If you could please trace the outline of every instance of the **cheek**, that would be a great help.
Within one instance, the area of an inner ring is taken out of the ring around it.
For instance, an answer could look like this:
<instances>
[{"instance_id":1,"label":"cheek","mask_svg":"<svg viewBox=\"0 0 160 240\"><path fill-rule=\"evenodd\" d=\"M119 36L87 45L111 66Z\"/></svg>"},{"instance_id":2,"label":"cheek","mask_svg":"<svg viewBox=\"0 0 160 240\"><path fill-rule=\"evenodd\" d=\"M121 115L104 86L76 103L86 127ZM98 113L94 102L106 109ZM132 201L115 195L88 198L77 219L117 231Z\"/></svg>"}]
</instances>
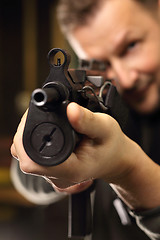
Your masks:
<instances>
[{"instance_id":1,"label":"cheek","mask_svg":"<svg viewBox=\"0 0 160 240\"><path fill-rule=\"evenodd\" d=\"M160 70L160 43L155 41L147 41L147 42L141 45L140 46L136 52L130 56L129 60L130 64L134 64L131 66L136 69L138 72L143 73L150 74L154 74L158 71Z\"/></svg>"},{"instance_id":2,"label":"cheek","mask_svg":"<svg viewBox=\"0 0 160 240\"><path fill-rule=\"evenodd\" d=\"M159 45L156 49L156 47L154 47L151 49L147 48L149 49L144 53L144 57L139 59L140 60L139 63L139 68L141 68L140 70L144 71L145 73L152 74L157 74L158 71L160 71L160 52Z\"/></svg>"},{"instance_id":3,"label":"cheek","mask_svg":"<svg viewBox=\"0 0 160 240\"><path fill-rule=\"evenodd\" d=\"M160 69L160 61L159 57L152 56L148 56L150 57L143 59L139 59L137 62L137 67L136 69L139 73L144 74L154 75L156 77L158 73L159 75Z\"/></svg>"}]
</instances>

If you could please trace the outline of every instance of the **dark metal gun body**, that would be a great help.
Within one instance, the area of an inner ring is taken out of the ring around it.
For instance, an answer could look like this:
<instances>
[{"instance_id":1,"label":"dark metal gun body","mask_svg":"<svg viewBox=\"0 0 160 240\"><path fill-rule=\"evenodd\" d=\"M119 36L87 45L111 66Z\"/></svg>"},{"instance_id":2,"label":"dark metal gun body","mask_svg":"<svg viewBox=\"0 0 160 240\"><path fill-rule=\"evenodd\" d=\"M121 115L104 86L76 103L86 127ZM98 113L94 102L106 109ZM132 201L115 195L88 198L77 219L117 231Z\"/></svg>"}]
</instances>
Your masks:
<instances>
[{"instance_id":1,"label":"dark metal gun body","mask_svg":"<svg viewBox=\"0 0 160 240\"><path fill-rule=\"evenodd\" d=\"M49 52L48 56L50 67L50 72L41 89L37 89L33 91L32 95L25 127L23 137L24 148L31 159L39 164L47 166L53 166L61 163L67 159L73 151L77 143L78 135L73 129L68 121L66 114L66 109L69 102L73 101L93 111L101 111L105 112L109 109L106 103L104 105L102 95L101 97L97 96L94 90L91 86L86 86L86 82L89 78L90 84L94 85L92 81L96 82L95 83L94 87L102 85L102 79L98 77L86 77L86 71L82 70L68 70L70 58L64 50L60 49L53 49ZM64 55L64 62L61 64L58 58L58 64L53 64L51 61L59 51Z\"/></svg>"},{"instance_id":2,"label":"dark metal gun body","mask_svg":"<svg viewBox=\"0 0 160 240\"><path fill-rule=\"evenodd\" d=\"M27 118L23 136L23 144L26 152L31 159L40 165L49 166L54 166L60 164L68 158L73 151L79 139L79 134L74 131L67 118L66 111L67 105L72 101L76 102L81 105L93 111L105 112L109 112L112 106L113 100L112 98L115 93L115 87L109 82L104 80L101 76L95 77L87 76L85 70L68 70L70 59L69 55L64 50L56 48L51 50L48 55L50 70L49 76L48 76L41 89L37 89L33 91L31 99ZM89 233L91 229L80 228L77 230L76 224L71 221L70 234L70 238L73 235L77 235L84 236ZM75 222L76 220L79 226L85 222L86 216L82 209L79 206L79 212L82 217L80 221L78 215L73 214L74 211L78 211L78 209L72 209L70 216L70 221L73 216ZM62 64L58 58L56 65L52 62L58 52L63 54L64 60ZM87 196L83 195L83 201L84 205L88 205L89 197L87 193ZM70 199L72 207L76 206L77 202L76 197ZM99 89L99 94L98 96L94 88ZM94 85L94 87L86 85L87 80L90 85ZM107 94L103 97L105 89L107 89Z\"/></svg>"}]
</instances>

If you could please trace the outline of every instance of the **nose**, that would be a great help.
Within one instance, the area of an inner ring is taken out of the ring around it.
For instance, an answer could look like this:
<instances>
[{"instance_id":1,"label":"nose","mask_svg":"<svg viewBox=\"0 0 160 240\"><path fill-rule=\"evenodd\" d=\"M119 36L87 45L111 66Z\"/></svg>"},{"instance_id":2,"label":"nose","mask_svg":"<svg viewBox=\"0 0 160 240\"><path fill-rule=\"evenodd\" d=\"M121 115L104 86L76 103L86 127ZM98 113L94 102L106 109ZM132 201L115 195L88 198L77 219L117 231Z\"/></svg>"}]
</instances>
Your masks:
<instances>
[{"instance_id":1,"label":"nose","mask_svg":"<svg viewBox=\"0 0 160 240\"><path fill-rule=\"evenodd\" d=\"M132 67L130 67L126 64L119 62L121 61L117 61L113 63L112 64L106 71L107 78L111 79L115 79L116 85L122 90L128 90L133 88L137 84L138 78L138 71L137 71Z\"/></svg>"}]
</instances>

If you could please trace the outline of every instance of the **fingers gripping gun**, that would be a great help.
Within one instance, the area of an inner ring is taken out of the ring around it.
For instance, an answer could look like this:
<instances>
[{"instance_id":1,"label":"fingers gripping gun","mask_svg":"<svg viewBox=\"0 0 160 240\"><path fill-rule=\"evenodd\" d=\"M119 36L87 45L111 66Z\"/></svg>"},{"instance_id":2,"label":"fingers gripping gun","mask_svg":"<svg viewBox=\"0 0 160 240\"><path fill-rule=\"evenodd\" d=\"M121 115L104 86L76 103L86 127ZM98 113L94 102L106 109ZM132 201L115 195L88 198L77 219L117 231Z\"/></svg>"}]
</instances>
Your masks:
<instances>
[{"instance_id":1,"label":"fingers gripping gun","mask_svg":"<svg viewBox=\"0 0 160 240\"><path fill-rule=\"evenodd\" d=\"M69 70L70 57L64 50L56 48L51 50L48 54L48 58L50 67L50 72L41 89L35 89L32 94L27 118L23 136L23 142L25 150L30 158L38 164L46 166L54 166L59 164L66 160L70 156L80 139L79 134L74 131L67 118L66 111L67 105L71 102L75 102L86 108L90 109L92 111L109 112L112 106L113 100L113 96L115 92L115 87L108 81L104 81L103 76L88 76L87 71L82 69L78 70ZM74 215L73 210L69 217L72 218L72 230L70 230L70 236L75 235L84 235L88 234L90 230L85 230L85 226L83 227L85 223L83 217L81 218L83 223L76 224L76 217L78 220L80 216ZM83 209L84 207L86 197L79 198L79 195L76 202L80 199L80 205L84 200ZM71 199L72 206L76 207L74 199L76 195ZM81 214L86 210L82 209ZM60 53L61 58L57 57ZM74 212L78 212L77 208ZM78 231L77 228L81 228Z\"/></svg>"}]
</instances>

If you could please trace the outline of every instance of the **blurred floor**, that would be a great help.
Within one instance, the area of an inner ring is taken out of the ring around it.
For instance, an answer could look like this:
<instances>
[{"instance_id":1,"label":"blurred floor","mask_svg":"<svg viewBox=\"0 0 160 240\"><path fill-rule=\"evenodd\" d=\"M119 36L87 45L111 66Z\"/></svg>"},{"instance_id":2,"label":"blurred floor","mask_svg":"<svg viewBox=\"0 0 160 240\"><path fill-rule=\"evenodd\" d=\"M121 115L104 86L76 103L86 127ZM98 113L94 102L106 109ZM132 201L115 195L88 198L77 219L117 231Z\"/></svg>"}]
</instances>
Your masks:
<instances>
[{"instance_id":1,"label":"blurred floor","mask_svg":"<svg viewBox=\"0 0 160 240\"><path fill-rule=\"evenodd\" d=\"M67 200L61 200L63 201L54 204L47 207L19 207L3 205L0 206L0 240L56 240L60 240L67 239Z\"/></svg>"},{"instance_id":2,"label":"blurred floor","mask_svg":"<svg viewBox=\"0 0 160 240\"><path fill-rule=\"evenodd\" d=\"M68 215L67 211L68 203L67 199L64 199L59 202L54 204L47 207L22 207L8 206L1 203L0 210L0 240L56 240L60 240L67 239L67 221Z\"/></svg>"},{"instance_id":3,"label":"blurred floor","mask_svg":"<svg viewBox=\"0 0 160 240\"><path fill-rule=\"evenodd\" d=\"M34 206L21 196L14 188L10 178L10 171L11 157L9 149L12 141L10 137L0 138L0 240L62 240L67 239L67 235L68 207L68 198L64 199L52 205L46 206Z\"/></svg>"}]
</instances>

